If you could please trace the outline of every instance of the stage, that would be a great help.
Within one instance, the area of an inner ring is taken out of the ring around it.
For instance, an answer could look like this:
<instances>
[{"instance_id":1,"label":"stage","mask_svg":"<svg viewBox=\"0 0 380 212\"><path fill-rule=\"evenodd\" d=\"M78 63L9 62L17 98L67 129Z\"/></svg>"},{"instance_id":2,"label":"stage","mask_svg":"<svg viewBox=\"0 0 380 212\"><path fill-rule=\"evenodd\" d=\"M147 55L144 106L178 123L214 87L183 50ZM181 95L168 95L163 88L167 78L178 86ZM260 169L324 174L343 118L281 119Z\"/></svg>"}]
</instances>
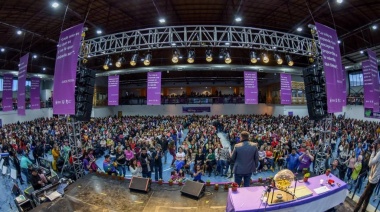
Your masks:
<instances>
[{"instance_id":1,"label":"stage","mask_svg":"<svg viewBox=\"0 0 380 212\"><path fill-rule=\"evenodd\" d=\"M178 211L226 211L227 196L228 192L223 189L223 186L220 186L219 190L215 191L213 186L206 187L206 195L199 200L195 200L181 195L180 190L181 186L176 185L170 186L166 184L160 186L156 183L152 183L151 189L150 193L130 192L129 187L129 180L120 181L109 177L104 177L93 174L90 174L70 185L64 196L52 202L43 203L32 211L52 211L56 212L81 211L144 211L149 212L153 211L157 212ZM337 211L342 212L352 211L353 205L351 201L346 199L345 203L337 207Z\"/></svg>"}]
</instances>

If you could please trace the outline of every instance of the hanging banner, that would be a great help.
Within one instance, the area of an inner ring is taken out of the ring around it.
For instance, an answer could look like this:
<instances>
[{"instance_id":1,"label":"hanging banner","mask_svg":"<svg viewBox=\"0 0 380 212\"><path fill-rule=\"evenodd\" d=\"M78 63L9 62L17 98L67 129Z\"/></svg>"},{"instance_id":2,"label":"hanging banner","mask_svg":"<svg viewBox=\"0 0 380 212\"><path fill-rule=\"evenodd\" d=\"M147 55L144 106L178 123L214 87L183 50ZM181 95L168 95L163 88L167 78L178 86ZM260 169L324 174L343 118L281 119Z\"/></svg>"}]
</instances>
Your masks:
<instances>
[{"instance_id":1,"label":"hanging banner","mask_svg":"<svg viewBox=\"0 0 380 212\"><path fill-rule=\"evenodd\" d=\"M372 84L373 90L373 111L376 112L380 112L379 109L380 109L379 104L380 98L380 91L378 67L377 62L376 53L371 50L367 50L368 55L369 67L371 75Z\"/></svg>"},{"instance_id":2,"label":"hanging banner","mask_svg":"<svg viewBox=\"0 0 380 212\"><path fill-rule=\"evenodd\" d=\"M374 95L372 75L370 65L370 61L367 60L362 62L363 80L364 99L364 108L369 108L373 109L374 105Z\"/></svg>"},{"instance_id":3,"label":"hanging banner","mask_svg":"<svg viewBox=\"0 0 380 212\"><path fill-rule=\"evenodd\" d=\"M119 75L115 76L108 76L108 105L119 105Z\"/></svg>"},{"instance_id":4,"label":"hanging banner","mask_svg":"<svg viewBox=\"0 0 380 212\"><path fill-rule=\"evenodd\" d=\"M291 80L291 76L292 75L288 74L281 73L280 76L280 92L281 104L288 105L292 103L292 89L291 91L292 85Z\"/></svg>"},{"instance_id":5,"label":"hanging banner","mask_svg":"<svg viewBox=\"0 0 380 212\"><path fill-rule=\"evenodd\" d=\"M78 57L80 48L81 40L81 36L83 28L83 24L79 24L62 32L60 36L58 45L54 76L53 109L53 114L74 115L75 113L75 90L76 76Z\"/></svg>"},{"instance_id":6,"label":"hanging banner","mask_svg":"<svg viewBox=\"0 0 380 212\"><path fill-rule=\"evenodd\" d=\"M244 90L245 100L245 104L258 104L258 91L257 76L257 72L244 71Z\"/></svg>"},{"instance_id":7,"label":"hanging banner","mask_svg":"<svg viewBox=\"0 0 380 212\"><path fill-rule=\"evenodd\" d=\"M34 78L31 78L31 84L30 95L30 99L31 109L40 109L40 78L36 77L32 77Z\"/></svg>"},{"instance_id":8,"label":"hanging banner","mask_svg":"<svg viewBox=\"0 0 380 212\"><path fill-rule=\"evenodd\" d=\"M346 82L347 84L346 80L347 74L345 70L345 68L346 67L342 66L342 71L343 75L342 82L342 107L345 107L347 103L347 87Z\"/></svg>"},{"instance_id":9,"label":"hanging banner","mask_svg":"<svg viewBox=\"0 0 380 212\"><path fill-rule=\"evenodd\" d=\"M29 56L29 53L20 58L19 69L18 78L18 82L17 101L17 109L18 115L23 116L25 116L25 92L26 82L27 68Z\"/></svg>"},{"instance_id":10,"label":"hanging banner","mask_svg":"<svg viewBox=\"0 0 380 212\"><path fill-rule=\"evenodd\" d=\"M147 79L147 105L160 105L161 103L161 72L148 72Z\"/></svg>"},{"instance_id":11,"label":"hanging banner","mask_svg":"<svg viewBox=\"0 0 380 212\"><path fill-rule=\"evenodd\" d=\"M12 89L13 85L13 75L11 74L4 74L3 77L3 90L2 103L2 107L4 112L11 111L13 110L13 93Z\"/></svg>"},{"instance_id":12,"label":"hanging banner","mask_svg":"<svg viewBox=\"0 0 380 212\"><path fill-rule=\"evenodd\" d=\"M320 24L316 22L315 23L321 48L321 51L325 76L326 82L326 87L327 103L328 113L342 112L342 106L343 102L342 98L343 80L342 66L340 50L336 31L324 25Z\"/></svg>"}]
</instances>

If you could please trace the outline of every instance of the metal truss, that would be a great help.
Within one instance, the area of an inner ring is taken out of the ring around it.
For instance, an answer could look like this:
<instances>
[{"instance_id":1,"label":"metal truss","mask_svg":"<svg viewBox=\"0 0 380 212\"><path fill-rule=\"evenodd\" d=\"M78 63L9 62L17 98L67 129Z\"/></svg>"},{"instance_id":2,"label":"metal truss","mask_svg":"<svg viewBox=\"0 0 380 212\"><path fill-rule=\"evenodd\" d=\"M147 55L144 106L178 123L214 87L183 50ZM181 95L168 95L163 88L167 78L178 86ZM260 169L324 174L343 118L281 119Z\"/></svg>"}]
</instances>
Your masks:
<instances>
[{"instance_id":1,"label":"metal truss","mask_svg":"<svg viewBox=\"0 0 380 212\"><path fill-rule=\"evenodd\" d=\"M233 26L202 25L198 26L178 26L150 28L112 34L85 40L85 50L82 52L85 56L92 57L126 52L145 51L160 49L181 48L213 47L226 48L238 48L255 49L265 51L273 51L306 56L310 55L313 47L313 43L312 39L292 34L277 31L247 27Z\"/></svg>"},{"instance_id":2,"label":"metal truss","mask_svg":"<svg viewBox=\"0 0 380 212\"><path fill-rule=\"evenodd\" d=\"M73 166L77 180L83 177L84 176L84 172L82 162L82 146L80 134L81 127L81 123L77 121L76 122L74 117L69 117L71 118L67 120L68 133L69 141L69 146L70 146L73 159Z\"/></svg>"}]
</instances>

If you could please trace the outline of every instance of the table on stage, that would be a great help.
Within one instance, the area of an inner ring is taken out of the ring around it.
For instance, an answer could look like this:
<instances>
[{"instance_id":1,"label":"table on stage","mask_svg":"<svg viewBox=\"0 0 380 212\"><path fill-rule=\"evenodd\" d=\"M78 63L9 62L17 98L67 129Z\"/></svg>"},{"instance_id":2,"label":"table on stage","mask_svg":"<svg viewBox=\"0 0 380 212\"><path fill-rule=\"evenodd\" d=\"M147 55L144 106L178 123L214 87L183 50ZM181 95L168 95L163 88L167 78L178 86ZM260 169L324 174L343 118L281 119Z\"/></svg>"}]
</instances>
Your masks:
<instances>
[{"instance_id":1,"label":"table on stage","mask_svg":"<svg viewBox=\"0 0 380 212\"><path fill-rule=\"evenodd\" d=\"M307 187L313 192L313 195L305 198L279 204L269 205L265 208L266 204L261 202L261 197L265 189L263 186L257 187L238 188L237 192L233 192L230 188L228 194L226 212L249 211L255 212L266 211L286 212L293 211L304 211L323 212L344 202L348 192L348 185L332 174L330 178L335 181L335 186L327 185L327 175L320 175L309 179L307 183L301 183L297 182L297 186L305 185ZM329 188L328 192L318 194L313 190L322 186L320 184L320 179L324 179L324 184Z\"/></svg>"}]
</instances>

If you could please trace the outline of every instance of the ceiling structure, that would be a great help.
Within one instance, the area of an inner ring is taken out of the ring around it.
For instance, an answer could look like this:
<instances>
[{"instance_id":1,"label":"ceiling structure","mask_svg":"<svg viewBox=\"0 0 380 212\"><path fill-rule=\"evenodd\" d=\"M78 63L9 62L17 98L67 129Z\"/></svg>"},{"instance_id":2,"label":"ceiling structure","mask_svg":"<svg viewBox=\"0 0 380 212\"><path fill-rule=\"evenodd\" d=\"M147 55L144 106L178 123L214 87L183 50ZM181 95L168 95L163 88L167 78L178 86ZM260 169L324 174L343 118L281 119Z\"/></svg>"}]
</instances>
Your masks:
<instances>
[{"instance_id":1,"label":"ceiling structure","mask_svg":"<svg viewBox=\"0 0 380 212\"><path fill-rule=\"evenodd\" d=\"M341 52L344 66L353 65L366 59L366 55L359 52L368 48L374 49L380 56L380 0L275 0L270 1L264 0L144 0L68 0L55 1L60 4L57 8L52 7L53 0L1 0L0 5L0 69L17 70L20 56L28 52L37 57L31 59L28 73L54 74L56 47L61 30L83 22L87 28L86 40L100 36L96 31L101 31L103 35L145 28L156 27L191 25L219 25L242 26L260 28L295 34L311 38L308 24L312 24L316 21L336 29L341 43ZM250 65L249 58L249 49L230 49L234 65ZM158 50L153 52L153 65L158 67L170 65L171 50ZM104 62L105 57L89 58L89 66L102 72L101 67ZM308 65L308 58L294 55L295 66L303 67ZM197 64L204 64L204 49L196 49ZM225 62L214 60L214 65L223 64ZM272 62L267 65L269 67L277 65ZM160 23L159 19L165 19L165 23ZM119 55L112 55L115 61ZM185 59L179 63L186 64ZM17 30L22 30L19 36ZM237 18L242 18L238 23ZM375 29L378 24L379 29Z\"/></svg>"}]
</instances>

